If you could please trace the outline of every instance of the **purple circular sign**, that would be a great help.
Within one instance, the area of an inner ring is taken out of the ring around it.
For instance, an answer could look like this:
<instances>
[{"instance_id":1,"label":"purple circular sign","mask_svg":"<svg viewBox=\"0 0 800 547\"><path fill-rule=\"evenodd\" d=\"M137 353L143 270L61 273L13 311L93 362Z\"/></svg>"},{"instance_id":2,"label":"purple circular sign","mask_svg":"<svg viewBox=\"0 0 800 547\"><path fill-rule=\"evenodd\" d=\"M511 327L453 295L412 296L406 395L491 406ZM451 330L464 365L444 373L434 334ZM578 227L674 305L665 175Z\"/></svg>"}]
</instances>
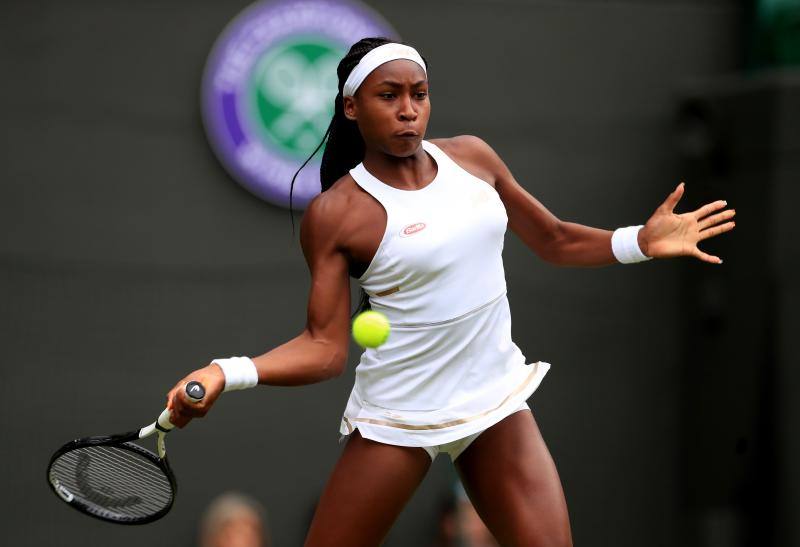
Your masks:
<instances>
[{"instance_id":1,"label":"purple circular sign","mask_svg":"<svg viewBox=\"0 0 800 547\"><path fill-rule=\"evenodd\" d=\"M362 38L372 36L397 37L396 32L384 19L362 4L349 0L286 0L254 3L229 23L213 47L204 71L202 86L202 116L208 139L219 160L236 181L258 197L279 206L288 207L291 178L321 140L333 114L333 100L337 91L336 65L352 44ZM302 210L320 191L319 166L321 152L300 173L294 183L292 206Z\"/></svg>"}]
</instances>

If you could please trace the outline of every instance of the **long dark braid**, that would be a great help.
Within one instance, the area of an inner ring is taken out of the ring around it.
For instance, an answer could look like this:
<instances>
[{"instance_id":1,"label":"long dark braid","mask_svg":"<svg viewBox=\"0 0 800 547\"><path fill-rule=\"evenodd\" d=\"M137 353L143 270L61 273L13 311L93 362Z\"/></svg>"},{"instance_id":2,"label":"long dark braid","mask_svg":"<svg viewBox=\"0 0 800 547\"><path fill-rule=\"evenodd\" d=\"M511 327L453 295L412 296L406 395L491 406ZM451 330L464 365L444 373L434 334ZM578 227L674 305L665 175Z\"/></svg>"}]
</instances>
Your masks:
<instances>
[{"instance_id":1,"label":"long dark braid","mask_svg":"<svg viewBox=\"0 0 800 547\"><path fill-rule=\"evenodd\" d=\"M368 52L377 47L389 43L396 43L397 41L382 37L363 38L353 45L337 66L338 92L334 101L334 115L320 143L295 174L292 180L290 190L290 216L292 220L292 236L295 232L292 204L292 193L295 180L300 171L310 161L323 145L325 146L320 169L321 191L326 191L338 180L364 159L364 142L356 122L345 118L343 107L343 86L351 71ZM362 288L360 303L351 318L363 310L369 309L369 301L367 293Z\"/></svg>"}]
</instances>

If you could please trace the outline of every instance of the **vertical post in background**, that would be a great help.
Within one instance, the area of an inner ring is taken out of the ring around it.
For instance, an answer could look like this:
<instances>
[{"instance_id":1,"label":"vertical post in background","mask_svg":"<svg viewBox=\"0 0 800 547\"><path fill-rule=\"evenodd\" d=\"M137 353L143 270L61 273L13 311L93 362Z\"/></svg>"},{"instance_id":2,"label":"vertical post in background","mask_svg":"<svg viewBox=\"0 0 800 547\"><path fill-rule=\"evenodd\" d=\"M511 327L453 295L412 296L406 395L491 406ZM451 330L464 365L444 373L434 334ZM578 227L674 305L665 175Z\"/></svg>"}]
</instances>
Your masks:
<instances>
[{"instance_id":1,"label":"vertical post in background","mask_svg":"<svg viewBox=\"0 0 800 547\"><path fill-rule=\"evenodd\" d=\"M698 203L723 198L737 211L737 229L728 237L702 242L702 247L726 261L718 268L686 260L683 274L684 314L687 318L684 351L683 444L685 528L686 545L709 547L800 545L800 526L791 515L800 505L800 441L789 433L800 429L800 370L796 371L800 349L798 321L792 311L800 308L797 265L799 231L793 205L800 195L800 76L786 72L749 77L730 77L686 92L678 107L678 141L690 195Z\"/></svg>"}]
</instances>

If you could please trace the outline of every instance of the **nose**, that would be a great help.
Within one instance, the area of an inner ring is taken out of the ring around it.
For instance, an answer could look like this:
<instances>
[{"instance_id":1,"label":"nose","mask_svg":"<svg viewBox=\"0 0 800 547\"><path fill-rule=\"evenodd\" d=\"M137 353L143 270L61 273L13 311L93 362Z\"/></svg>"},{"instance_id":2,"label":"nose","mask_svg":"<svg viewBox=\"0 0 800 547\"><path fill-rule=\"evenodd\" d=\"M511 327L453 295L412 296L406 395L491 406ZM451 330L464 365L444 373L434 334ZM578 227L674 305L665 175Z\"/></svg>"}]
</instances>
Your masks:
<instances>
[{"instance_id":1,"label":"nose","mask_svg":"<svg viewBox=\"0 0 800 547\"><path fill-rule=\"evenodd\" d=\"M398 115L399 120L404 121L415 121L418 115L415 107L414 102L410 94L404 94L399 104Z\"/></svg>"}]
</instances>

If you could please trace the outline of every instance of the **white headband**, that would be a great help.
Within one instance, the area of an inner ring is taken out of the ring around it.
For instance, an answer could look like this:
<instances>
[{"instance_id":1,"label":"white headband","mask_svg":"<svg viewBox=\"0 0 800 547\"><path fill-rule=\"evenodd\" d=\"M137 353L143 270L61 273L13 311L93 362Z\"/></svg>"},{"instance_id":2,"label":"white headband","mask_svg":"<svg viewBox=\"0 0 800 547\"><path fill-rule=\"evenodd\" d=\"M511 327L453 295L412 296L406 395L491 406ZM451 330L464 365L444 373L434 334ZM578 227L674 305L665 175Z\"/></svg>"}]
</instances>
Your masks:
<instances>
[{"instance_id":1,"label":"white headband","mask_svg":"<svg viewBox=\"0 0 800 547\"><path fill-rule=\"evenodd\" d=\"M395 43L388 43L377 47L368 52L351 71L343 87L343 96L353 96L357 90L370 73L381 65L393 60L404 59L413 61L420 65L427 75L427 71L425 63L417 51L413 48L406 45Z\"/></svg>"}]
</instances>

